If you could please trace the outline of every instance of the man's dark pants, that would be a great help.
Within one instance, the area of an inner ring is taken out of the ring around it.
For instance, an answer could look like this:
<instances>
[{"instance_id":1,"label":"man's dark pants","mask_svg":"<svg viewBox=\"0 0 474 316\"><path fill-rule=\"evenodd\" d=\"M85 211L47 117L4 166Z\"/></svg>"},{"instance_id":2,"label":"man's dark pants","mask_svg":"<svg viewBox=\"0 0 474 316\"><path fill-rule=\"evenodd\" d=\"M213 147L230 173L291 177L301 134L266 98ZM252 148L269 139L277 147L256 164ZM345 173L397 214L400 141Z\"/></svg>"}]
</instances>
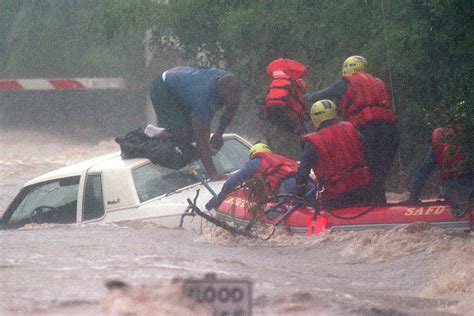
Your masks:
<instances>
[{"instance_id":1,"label":"man's dark pants","mask_svg":"<svg viewBox=\"0 0 474 316\"><path fill-rule=\"evenodd\" d=\"M162 78L162 74L159 74L153 82L150 92L150 96L156 114L158 119L158 126L164 128L175 137L175 139L181 142L191 142L194 138L192 131L190 111L184 106L173 96L167 91L166 86Z\"/></svg>"},{"instance_id":2,"label":"man's dark pants","mask_svg":"<svg viewBox=\"0 0 474 316\"><path fill-rule=\"evenodd\" d=\"M386 203L385 190L385 183L392 164L398 150L400 137L399 132L395 124L383 121L379 121L377 122L371 122L359 128L359 131L364 138L367 146L366 150L368 155L367 159L374 178L374 184L370 194L373 194L373 199L370 199L378 203Z\"/></svg>"}]
</instances>

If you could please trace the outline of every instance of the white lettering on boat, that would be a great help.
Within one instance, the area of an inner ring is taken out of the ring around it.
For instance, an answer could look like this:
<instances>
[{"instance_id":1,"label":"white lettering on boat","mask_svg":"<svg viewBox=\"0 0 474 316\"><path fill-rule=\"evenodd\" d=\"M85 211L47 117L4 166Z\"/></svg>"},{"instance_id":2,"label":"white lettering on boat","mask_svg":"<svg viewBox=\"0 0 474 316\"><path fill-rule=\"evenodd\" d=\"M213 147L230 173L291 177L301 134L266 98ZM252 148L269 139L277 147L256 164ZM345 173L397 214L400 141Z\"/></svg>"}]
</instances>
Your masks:
<instances>
[{"instance_id":1,"label":"white lettering on boat","mask_svg":"<svg viewBox=\"0 0 474 316\"><path fill-rule=\"evenodd\" d=\"M447 208L446 206L431 206L429 207L423 207L415 208L417 207L411 208L407 208L404 215L407 216L432 215L438 215L443 213Z\"/></svg>"}]
</instances>

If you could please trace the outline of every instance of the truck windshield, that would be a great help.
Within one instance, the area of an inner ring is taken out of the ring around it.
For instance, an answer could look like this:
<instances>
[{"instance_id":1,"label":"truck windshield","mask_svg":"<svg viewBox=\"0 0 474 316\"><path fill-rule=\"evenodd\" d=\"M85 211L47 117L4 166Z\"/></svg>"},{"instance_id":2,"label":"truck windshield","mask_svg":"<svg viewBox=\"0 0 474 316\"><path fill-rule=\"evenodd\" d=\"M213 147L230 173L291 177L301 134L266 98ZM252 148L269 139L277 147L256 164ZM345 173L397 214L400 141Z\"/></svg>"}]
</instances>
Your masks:
<instances>
[{"instance_id":1,"label":"truck windshield","mask_svg":"<svg viewBox=\"0 0 474 316\"><path fill-rule=\"evenodd\" d=\"M76 221L77 201L80 176L75 176L47 181L25 187L15 199L6 212L7 226L21 226L27 223L73 223Z\"/></svg>"},{"instance_id":2,"label":"truck windshield","mask_svg":"<svg viewBox=\"0 0 474 316\"><path fill-rule=\"evenodd\" d=\"M169 169L150 163L133 169L132 173L135 185L140 201L143 202L161 195L173 192L179 189L198 182L198 180L188 172L188 167L178 170ZM222 173L230 173L239 169L247 162L249 149L246 145L235 139L229 139L224 142L223 148L213 155L213 161L218 171ZM195 164L199 173L206 176L205 170L200 161Z\"/></svg>"}]
</instances>

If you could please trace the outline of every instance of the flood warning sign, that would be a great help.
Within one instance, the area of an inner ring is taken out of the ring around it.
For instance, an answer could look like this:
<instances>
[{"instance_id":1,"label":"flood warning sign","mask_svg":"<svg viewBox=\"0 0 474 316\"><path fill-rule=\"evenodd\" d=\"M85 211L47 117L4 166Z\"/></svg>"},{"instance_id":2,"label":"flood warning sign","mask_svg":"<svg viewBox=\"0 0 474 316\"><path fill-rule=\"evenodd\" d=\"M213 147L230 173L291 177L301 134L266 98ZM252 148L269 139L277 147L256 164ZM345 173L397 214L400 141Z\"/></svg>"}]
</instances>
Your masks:
<instances>
[{"instance_id":1,"label":"flood warning sign","mask_svg":"<svg viewBox=\"0 0 474 316\"><path fill-rule=\"evenodd\" d=\"M206 274L203 279L191 279L185 280L183 287L184 294L188 297L205 306L211 310L214 315L225 316L223 315L236 316L251 315L252 299L252 284L249 280L241 279L217 279L215 274Z\"/></svg>"}]
</instances>

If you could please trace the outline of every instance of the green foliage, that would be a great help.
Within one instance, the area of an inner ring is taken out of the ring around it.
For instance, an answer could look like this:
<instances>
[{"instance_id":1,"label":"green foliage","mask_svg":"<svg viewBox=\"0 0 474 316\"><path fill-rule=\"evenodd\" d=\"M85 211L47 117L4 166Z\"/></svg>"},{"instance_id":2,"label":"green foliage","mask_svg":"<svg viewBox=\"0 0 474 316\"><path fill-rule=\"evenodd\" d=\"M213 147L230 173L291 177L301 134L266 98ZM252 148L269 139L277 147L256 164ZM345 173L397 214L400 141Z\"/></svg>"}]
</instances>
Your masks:
<instances>
[{"instance_id":1,"label":"green foliage","mask_svg":"<svg viewBox=\"0 0 474 316\"><path fill-rule=\"evenodd\" d=\"M452 111L450 111L448 121L448 126L453 126L460 127L463 132L455 137L454 141L461 143L461 151L465 157L468 157L466 164L469 166L465 169L474 169L474 104L465 101L461 101L453 107Z\"/></svg>"},{"instance_id":2,"label":"green foliage","mask_svg":"<svg viewBox=\"0 0 474 316\"><path fill-rule=\"evenodd\" d=\"M368 58L370 72L387 82L393 94L401 132L400 165L392 171L397 172L401 169L412 176L428 147L432 128L449 124L454 121L462 121L465 127L467 144L472 147L474 60L474 1L438 0L352 0L303 0L297 1L275 0L264 1L238 0L117 0L51 1L5 0L0 11L3 41L0 42L0 53L14 50L17 54L7 60L4 72L14 73L22 69L42 71L35 56L68 47L76 48L63 55L41 61L51 72L60 64L84 71L90 65L92 71L109 72L113 69L123 71L121 64L129 64L130 57L142 52L141 41L145 30L153 30L153 43L157 49L173 44L184 57L196 65L220 66L236 73L245 84L245 101L233 127L242 132L249 130L261 135L247 135L258 139L263 133L257 118L258 108L253 99L265 93L268 81L264 68L275 58L293 58L309 66L311 70L307 78L309 92L323 88L340 77L340 66L347 56L358 54ZM20 19L31 19L30 28L21 26ZM298 146L292 143L277 149L282 152ZM67 25L83 25L81 33ZM30 32L32 27L42 30L39 34ZM88 37L87 46L79 35ZM66 26L58 32L58 24ZM275 132L275 137L282 136Z\"/></svg>"},{"instance_id":3,"label":"green foliage","mask_svg":"<svg viewBox=\"0 0 474 316\"><path fill-rule=\"evenodd\" d=\"M101 72L103 76L115 76L130 72L137 67L137 52L139 62L143 63L142 51L137 51L137 44L141 45L143 33L129 32L119 40L111 41L105 41L102 33L107 28L101 23L90 24L98 11L97 1L91 0L74 1L68 0L5 0L0 5L0 53L2 64L0 71L3 77L11 78L20 77L77 76L96 75Z\"/></svg>"},{"instance_id":4,"label":"green foliage","mask_svg":"<svg viewBox=\"0 0 474 316\"><path fill-rule=\"evenodd\" d=\"M93 11L89 12L85 25L85 32L91 32L100 37L104 35L106 39L111 39L118 34L123 35L129 33L132 28L135 31L145 31L152 24L151 20L154 16L153 11L157 2L152 0L131 1L127 0L105 0L98 2L97 8Z\"/></svg>"},{"instance_id":5,"label":"green foliage","mask_svg":"<svg viewBox=\"0 0 474 316\"><path fill-rule=\"evenodd\" d=\"M311 67L311 74L307 77L310 90L322 88L339 78L341 62L348 56L358 54L365 56L369 61L369 70L389 83L393 94L402 138L400 150L400 168L412 175L428 147L432 129L447 124L450 117L462 117L467 124L472 124L472 87L474 68L474 21L472 1L438 0L398 1L336 0L302 1L240 1L180 0L164 5L148 2L155 9L145 13L144 19L155 29L157 44L166 35L178 40L187 57L191 59L198 53L206 53L208 65L223 65L243 78L251 95L263 95L267 81L264 68L274 58L284 57L296 59ZM251 118L257 113L256 104L244 104L243 119L237 120L259 124ZM454 107L457 103L467 105Z\"/></svg>"}]
</instances>

